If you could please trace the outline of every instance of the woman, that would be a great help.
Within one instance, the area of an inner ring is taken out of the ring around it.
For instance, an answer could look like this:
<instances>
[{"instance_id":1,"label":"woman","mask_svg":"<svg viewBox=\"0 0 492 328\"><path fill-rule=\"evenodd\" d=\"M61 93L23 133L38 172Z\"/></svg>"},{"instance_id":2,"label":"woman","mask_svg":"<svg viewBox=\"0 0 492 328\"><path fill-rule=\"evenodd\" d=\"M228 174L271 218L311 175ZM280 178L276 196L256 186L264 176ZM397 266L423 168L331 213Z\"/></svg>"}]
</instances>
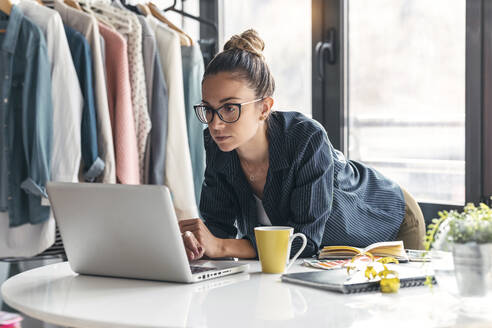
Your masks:
<instances>
[{"instance_id":1,"label":"woman","mask_svg":"<svg viewBox=\"0 0 492 328\"><path fill-rule=\"evenodd\" d=\"M254 30L247 30L239 36L234 36L224 45L224 51L215 56L206 69L202 83L203 103L194 107L199 120L209 125L205 131L206 165L205 179L202 189L200 208L203 219L185 219L179 221L189 259L230 257L253 258L257 256L254 227L261 225L275 225L290 226L306 235L309 242L301 256L310 256L317 253L321 246L343 244L363 247L378 241L403 240L406 248L421 249L425 228L422 212L414 199L397 185L374 170L358 162L345 160L343 154L333 148L323 127L315 121L297 112L272 112L273 103L274 80L262 54L265 45ZM301 244L296 238L292 247L292 255L300 248Z\"/></svg>"}]
</instances>

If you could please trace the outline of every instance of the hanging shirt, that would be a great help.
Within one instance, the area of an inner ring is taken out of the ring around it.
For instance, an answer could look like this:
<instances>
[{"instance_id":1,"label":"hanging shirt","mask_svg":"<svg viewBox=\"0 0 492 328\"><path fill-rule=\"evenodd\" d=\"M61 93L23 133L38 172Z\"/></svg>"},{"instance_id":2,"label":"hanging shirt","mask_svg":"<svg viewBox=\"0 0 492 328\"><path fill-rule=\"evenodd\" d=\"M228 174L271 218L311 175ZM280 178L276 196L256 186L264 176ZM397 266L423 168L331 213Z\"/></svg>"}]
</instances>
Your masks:
<instances>
[{"instance_id":1,"label":"hanging shirt","mask_svg":"<svg viewBox=\"0 0 492 328\"><path fill-rule=\"evenodd\" d=\"M0 139L2 148L1 165L1 173L0 210L9 212L10 220L10 226L17 226L27 223L35 224L47 220L49 215L49 208L40 205L41 197L46 196L45 189L45 184L50 178L50 163L52 156L53 105L51 98L51 78L49 60L47 53L46 42L41 30L27 19L21 12L18 6L14 6L10 17L1 13L0 22L7 31L0 34L2 60L0 64L2 82L1 87L1 129Z\"/></svg>"},{"instance_id":2,"label":"hanging shirt","mask_svg":"<svg viewBox=\"0 0 492 328\"><path fill-rule=\"evenodd\" d=\"M101 51L101 55L103 66L104 71L105 75L105 80L107 84L107 79L106 56L106 50L105 41L103 37L99 34L99 39Z\"/></svg>"},{"instance_id":3,"label":"hanging shirt","mask_svg":"<svg viewBox=\"0 0 492 328\"><path fill-rule=\"evenodd\" d=\"M137 144L131 98L131 89L130 84L127 51L127 44L125 40L121 35L100 23L99 26L100 33L105 40L107 57L106 60L108 97L110 116L112 127L115 150L117 181L123 184L139 184L139 168Z\"/></svg>"},{"instance_id":4,"label":"hanging shirt","mask_svg":"<svg viewBox=\"0 0 492 328\"><path fill-rule=\"evenodd\" d=\"M145 76L145 81L147 94L148 112L151 113L152 109L152 98L153 78L154 72L155 58L157 51L157 47L154 33L143 16L137 14L137 18L141 27L142 33L142 45L143 65Z\"/></svg>"},{"instance_id":5,"label":"hanging shirt","mask_svg":"<svg viewBox=\"0 0 492 328\"><path fill-rule=\"evenodd\" d=\"M165 183L169 188L172 193L174 205L178 218L194 218L198 217L198 212L195 199L193 180L192 168L188 144L188 138L186 130L186 118L184 100L182 62L179 37L176 33L152 16L147 16L148 21L155 34L160 56L163 72L168 88L169 101L168 102L168 135L166 149L166 162Z\"/></svg>"},{"instance_id":6,"label":"hanging shirt","mask_svg":"<svg viewBox=\"0 0 492 328\"><path fill-rule=\"evenodd\" d=\"M47 51L51 66L53 113L53 147L51 165L51 180L63 182L78 182L78 176L81 158L81 129L83 100L77 75L74 66L61 18L56 11L32 1L21 1L18 6L28 18L41 28L46 39Z\"/></svg>"},{"instance_id":7,"label":"hanging shirt","mask_svg":"<svg viewBox=\"0 0 492 328\"><path fill-rule=\"evenodd\" d=\"M152 128L150 132L150 137L147 143L144 170L144 177L143 182L147 184L165 185L165 174L166 152L168 121L168 92L166 83L163 74L160 57L156 42L155 34L144 16L140 15L138 7L127 4L124 6L136 14L142 27L143 49L144 68L145 72L148 100L149 112L152 124Z\"/></svg>"},{"instance_id":8,"label":"hanging shirt","mask_svg":"<svg viewBox=\"0 0 492 328\"><path fill-rule=\"evenodd\" d=\"M136 15L142 27L144 67L148 97L149 112L152 124L152 128L150 132L150 137L147 143L144 171L144 183L149 184L153 184L164 185L166 148L167 136L168 114L168 92L161 65L155 35L145 17L141 15Z\"/></svg>"},{"instance_id":9,"label":"hanging shirt","mask_svg":"<svg viewBox=\"0 0 492 328\"><path fill-rule=\"evenodd\" d=\"M97 130L96 112L94 100L92 68L92 63L90 47L86 39L81 33L66 25L64 25L65 32L82 93L83 97L82 123L81 126L81 148L83 167L83 172L84 180L90 182L94 181L104 170L104 162L98 157Z\"/></svg>"},{"instance_id":10,"label":"hanging shirt","mask_svg":"<svg viewBox=\"0 0 492 328\"><path fill-rule=\"evenodd\" d=\"M95 18L79 10L69 7L59 0L54 0L54 8L60 15L64 23L83 34L86 38L90 45L93 65L94 91L96 106L99 156L105 163L104 171L97 179L97 181L107 183L116 183L116 174L114 148L108 106L106 82L105 74L101 50L100 35L97 22Z\"/></svg>"},{"instance_id":11,"label":"hanging shirt","mask_svg":"<svg viewBox=\"0 0 492 328\"><path fill-rule=\"evenodd\" d=\"M196 42L193 46L181 46L183 73L184 93L188 140L192 165L195 195L198 205L199 203L204 176L205 168L205 150L203 146L203 130L205 125L198 120L194 111L194 105L201 103L202 99L201 84L204 73L204 66L203 57L199 46Z\"/></svg>"},{"instance_id":12,"label":"hanging shirt","mask_svg":"<svg viewBox=\"0 0 492 328\"><path fill-rule=\"evenodd\" d=\"M50 65L47 53L46 43L42 30L24 16L19 8L14 4L10 16L0 13L0 29L6 29L5 33L0 34L0 96L0 162L0 257L33 255L49 247L54 241L54 221L49 220L49 207L41 205L41 197L46 197L45 186L50 176L50 165L52 146L52 130L53 114L52 110ZM27 238L17 238L18 233ZM52 229L47 234L41 232Z\"/></svg>"},{"instance_id":13,"label":"hanging shirt","mask_svg":"<svg viewBox=\"0 0 492 328\"><path fill-rule=\"evenodd\" d=\"M161 65L155 35L153 31L143 15L136 15L142 27L143 39L143 51L144 65L149 104L149 112L152 124L152 128L150 132L150 139L147 145L145 160L144 177L144 183L164 185L165 162L167 135L168 115L168 92Z\"/></svg>"},{"instance_id":14,"label":"hanging shirt","mask_svg":"<svg viewBox=\"0 0 492 328\"><path fill-rule=\"evenodd\" d=\"M122 9L121 3L113 2L111 6L103 4L98 4L93 7L100 9L110 22L113 22L118 32L122 34L127 38L128 62L130 74L130 82L132 94L132 101L135 123L139 159L140 179L144 176L144 171L145 153L148 135L151 129L151 123L148 110L147 95L142 50L142 29L137 17L126 9ZM121 18L119 17L124 17L128 22L123 26L120 24Z\"/></svg>"},{"instance_id":15,"label":"hanging shirt","mask_svg":"<svg viewBox=\"0 0 492 328\"><path fill-rule=\"evenodd\" d=\"M151 131L150 154L148 170L148 184L165 185L168 130L169 121L168 120L168 105L169 101L167 85L164 79L159 52L157 53L155 59L155 71L153 76L154 80L153 87L153 102L152 106L151 119L153 123L153 127Z\"/></svg>"},{"instance_id":16,"label":"hanging shirt","mask_svg":"<svg viewBox=\"0 0 492 328\"><path fill-rule=\"evenodd\" d=\"M151 121L152 125L146 145L144 160L144 166L143 170L142 183L149 184L150 149L153 129L155 128L153 123L155 122L152 118L153 79L156 53L157 53L155 36L153 32L143 16L138 14L137 17L142 29L142 50L147 96L147 101L149 117Z\"/></svg>"}]
</instances>

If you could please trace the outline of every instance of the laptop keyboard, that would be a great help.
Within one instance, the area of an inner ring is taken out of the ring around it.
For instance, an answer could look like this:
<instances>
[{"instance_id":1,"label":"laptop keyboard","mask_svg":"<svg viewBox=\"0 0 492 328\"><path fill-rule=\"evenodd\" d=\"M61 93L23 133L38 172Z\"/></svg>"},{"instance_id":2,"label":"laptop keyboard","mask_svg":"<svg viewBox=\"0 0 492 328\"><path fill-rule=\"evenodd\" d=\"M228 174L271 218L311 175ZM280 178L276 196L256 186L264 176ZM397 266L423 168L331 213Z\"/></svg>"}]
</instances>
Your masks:
<instances>
[{"instance_id":1,"label":"laptop keyboard","mask_svg":"<svg viewBox=\"0 0 492 328\"><path fill-rule=\"evenodd\" d=\"M206 267L196 266L190 266L192 274L200 273L202 272L216 270L215 268Z\"/></svg>"}]
</instances>

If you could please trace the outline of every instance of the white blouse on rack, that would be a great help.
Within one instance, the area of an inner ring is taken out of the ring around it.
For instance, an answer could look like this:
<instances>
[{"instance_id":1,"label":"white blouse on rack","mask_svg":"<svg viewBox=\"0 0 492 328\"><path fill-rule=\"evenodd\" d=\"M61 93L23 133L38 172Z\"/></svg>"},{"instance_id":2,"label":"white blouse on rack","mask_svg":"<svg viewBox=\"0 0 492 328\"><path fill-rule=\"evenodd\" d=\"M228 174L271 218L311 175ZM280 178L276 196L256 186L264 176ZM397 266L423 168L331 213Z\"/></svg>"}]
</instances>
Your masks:
<instances>
[{"instance_id":1,"label":"white blouse on rack","mask_svg":"<svg viewBox=\"0 0 492 328\"><path fill-rule=\"evenodd\" d=\"M163 72L168 88L168 94L169 100L168 107L169 111L168 116L168 135L166 148L165 183L169 188L173 197L173 201L176 212L178 218L198 218L198 212L195 197L191 159L189 150L187 132L184 98L182 63L179 35L152 16L147 16L148 21L155 34L161 61Z\"/></svg>"}]
</instances>

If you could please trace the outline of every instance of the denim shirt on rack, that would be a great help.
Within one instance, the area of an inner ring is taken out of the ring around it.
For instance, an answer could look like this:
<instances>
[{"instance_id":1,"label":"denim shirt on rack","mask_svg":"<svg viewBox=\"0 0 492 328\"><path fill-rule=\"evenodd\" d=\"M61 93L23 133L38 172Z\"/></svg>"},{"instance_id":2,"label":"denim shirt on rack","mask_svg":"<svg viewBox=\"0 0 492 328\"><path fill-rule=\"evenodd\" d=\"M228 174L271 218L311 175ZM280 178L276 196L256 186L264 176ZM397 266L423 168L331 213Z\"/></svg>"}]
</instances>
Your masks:
<instances>
[{"instance_id":1,"label":"denim shirt on rack","mask_svg":"<svg viewBox=\"0 0 492 328\"><path fill-rule=\"evenodd\" d=\"M27 223L34 224L48 220L50 213L49 206L41 206L41 197L46 197L45 186L50 177L50 165L52 141L53 107L52 109L50 63L47 55L46 42L42 30L24 16L19 8L14 4L10 16L0 13L0 29L5 29L6 33L0 33L0 152L0 211L9 212L9 227L19 226Z\"/></svg>"},{"instance_id":2,"label":"denim shirt on rack","mask_svg":"<svg viewBox=\"0 0 492 328\"><path fill-rule=\"evenodd\" d=\"M85 181L92 182L104 171L104 161L98 155L97 124L97 120L94 96L93 87L92 65L91 52L90 46L86 38L79 32L67 25L64 25L66 35L79 81L84 100L81 128L82 154L84 177Z\"/></svg>"}]
</instances>

